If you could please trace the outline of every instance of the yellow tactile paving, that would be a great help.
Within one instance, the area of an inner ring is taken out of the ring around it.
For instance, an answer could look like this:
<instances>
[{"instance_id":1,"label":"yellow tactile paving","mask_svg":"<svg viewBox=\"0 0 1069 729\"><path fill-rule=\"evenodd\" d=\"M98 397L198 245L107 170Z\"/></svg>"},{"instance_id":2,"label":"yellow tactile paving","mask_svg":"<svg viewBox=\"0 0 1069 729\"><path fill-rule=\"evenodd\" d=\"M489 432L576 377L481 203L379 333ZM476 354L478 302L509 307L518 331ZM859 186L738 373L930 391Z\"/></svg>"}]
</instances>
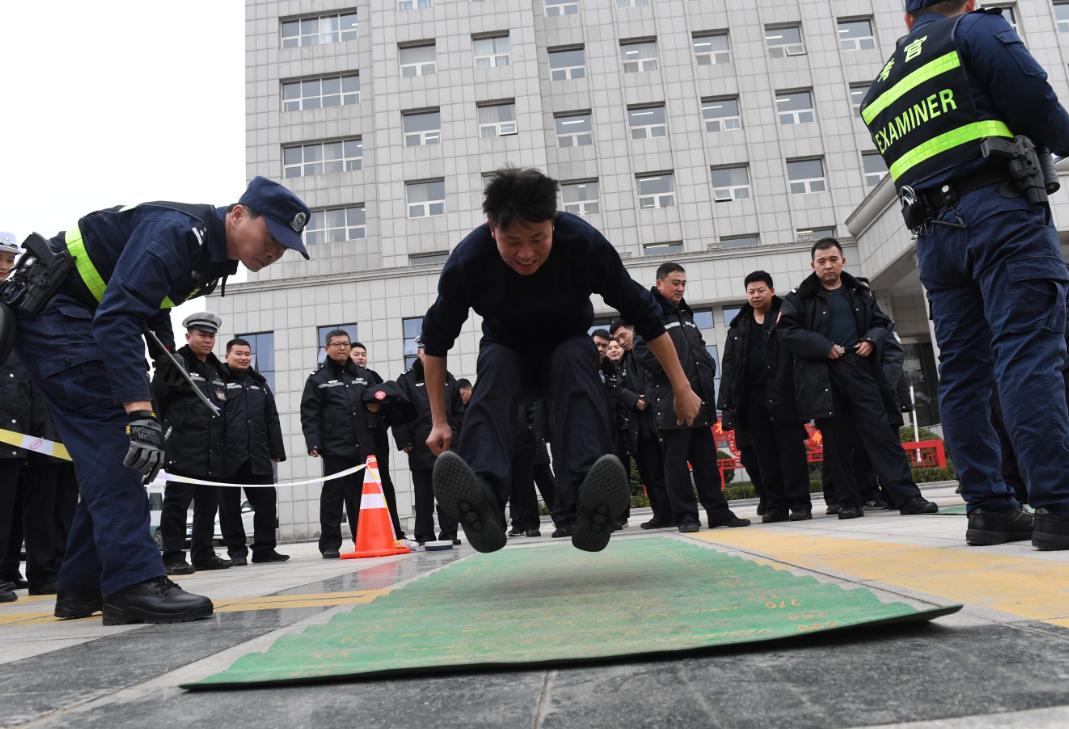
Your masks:
<instances>
[{"instance_id":1,"label":"yellow tactile paving","mask_svg":"<svg viewBox=\"0 0 1069 729\"><path fill-rule=\"evenodd\" d=\"M1069 564L1022 556L1011 556L979 548L951 547L927 547L827 535L796 535L757 529L717 530L692 536L709 542L749 551L810 570L827 571L941 597L970 606L1000 611L1022 618L1069 627Z\"/></svg>"}]
</instances>

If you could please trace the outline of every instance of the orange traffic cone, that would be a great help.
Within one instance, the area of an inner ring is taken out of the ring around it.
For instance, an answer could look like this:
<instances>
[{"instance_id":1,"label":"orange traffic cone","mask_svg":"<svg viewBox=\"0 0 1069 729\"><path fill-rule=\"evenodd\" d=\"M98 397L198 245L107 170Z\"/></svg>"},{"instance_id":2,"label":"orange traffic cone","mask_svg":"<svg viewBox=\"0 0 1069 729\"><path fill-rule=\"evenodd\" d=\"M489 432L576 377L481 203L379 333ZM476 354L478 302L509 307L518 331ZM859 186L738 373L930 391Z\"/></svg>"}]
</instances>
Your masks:
<instances>
[{"instance_id":1,"label":"orange traffic cone","mask_svg":"<svg viewBox=\"0 0 1069 729\"><path fill-rule=\"evenodd\" d=\"M399 546L394 533L388 506L383 493L376 457L372 455L367 458L354 552L340 554L341 559L380 557L409 553L411 550L403 545Z\"/></svg>"}]
</instances>

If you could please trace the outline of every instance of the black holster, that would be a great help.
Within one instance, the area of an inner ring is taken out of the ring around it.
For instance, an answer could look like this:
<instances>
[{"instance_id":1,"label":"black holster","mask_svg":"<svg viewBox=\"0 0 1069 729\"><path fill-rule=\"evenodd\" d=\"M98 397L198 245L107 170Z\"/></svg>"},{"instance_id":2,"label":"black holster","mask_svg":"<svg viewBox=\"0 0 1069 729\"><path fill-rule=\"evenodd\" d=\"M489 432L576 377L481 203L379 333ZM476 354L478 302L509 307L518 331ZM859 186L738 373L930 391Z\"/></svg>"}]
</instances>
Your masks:
<instances>
[{"instance_id":1,"label":"black holster","mask_svg":"<svg viewBox=\"0 0 1069 729\"><path fill-rule=\"evenodd\" d=\"M981 145L981 153L986 158L1004 161L1012 182L1025 197L1031 205L1048 204L1048 194L1046 166L1041 164L1040 156L1031 140L1027 136L1019 135L1010 140L1002 137L991 137L984 139ZM1053 172L1054 172L1049 153L1043 150ZM1057 185L1056 172L1052 181Z\"/></svg>"},{"instance_id":2,"label":"black holster","mask_svg":"<svg viewBox=\"0 0 1069 729\"><path fill-rule=\"evenodd\" d=\"M7 280L0 284L0 300L20 315L36 316L41 314L75 266L74 258L66 250L54 251L42 236L33 233L22 244L24 252Z\"/></svg>"}]
</instances>

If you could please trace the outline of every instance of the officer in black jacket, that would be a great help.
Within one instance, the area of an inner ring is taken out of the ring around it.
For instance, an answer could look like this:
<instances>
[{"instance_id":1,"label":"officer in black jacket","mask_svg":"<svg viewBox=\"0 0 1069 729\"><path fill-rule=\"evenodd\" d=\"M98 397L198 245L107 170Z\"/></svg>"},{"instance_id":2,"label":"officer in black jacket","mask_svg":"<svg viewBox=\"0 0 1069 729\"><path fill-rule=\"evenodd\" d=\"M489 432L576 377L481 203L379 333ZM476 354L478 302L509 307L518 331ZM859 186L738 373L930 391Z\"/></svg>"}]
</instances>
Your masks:
<instances>
[{"instance_id":1,"label":"officer in black jacket","mask_svg":"<svg viewBox=\"0 0 1069 729\"><path fill-rule=\"evenodd\" d=\"M165 467L167 473L201 479L219 481L224 474L223 451L225 423L223 416L216 416L196 395L185 380L165 366L158 366L152 381L153 396L164 427L166 456ZM233 565L230 560L220 558L213 550L214 523L218 507L220 487L197 485L169 481L166 487L160 520L164 567L169 575L189 574L197 570L225 569ZM222 323L219 316L211 312L199 312L185 318L187 344L175 353L200 391L221 410L226 402L226 389L222 364L212 352L217 332ZM194 507L191 547L191 565L185 561L184 543L187 513L192 500Z\"/></svg>"},{"instance_id":2,"label":"officer in black jacket","mask_svg":"<svg viewBox=\"0 0 1069 729\"><path fill-rule=\"evenodd\" d=\"M290 558L275 551L277 514L276 489L265 485L274 483L274 464L286 460L285 451L275 399L265 378L252 367L253 351L247 339L235 338L228 342L226 348L226 362L223 366L226 389L224 461L225 482L260 485L243 490L254 511L254 528L252 558L253 563L283 562ZM248 558L247 538L241 518L241 488L223 488L220 497L220 526L230 559L236 567L246 565Z\"/></svg>"},{"instance_id":3,"label":"officer in black jacket","mask_svg":"<svg viewBox=\"0 0 1069 729\"><path fill-rule=\"evenodd\" d=\"M367 420L363 396L365 389L373 384L369 373L350 360L351 341L347 332L338 328L328 333L325 340L326 357L320 366L306 381L301 403L301 423L309 456L323 458L323 474L327 475L346 470L365 462L368 455L374 453L374 441ZM356 537L362 489L361 473L357 473L324 482L320 499L320 514L321 530L319 549L324 559L339 559L342 536L340 528L341 510L344 503L353 541Z\"/></svg>"},{"instance_id":4,"label":"officer in black jacket","mask_svg":"<svg viewBox=\"0 0 1069 729\"><path fill-rule=\"evenodd\" d=\"M393 429L397 449L407 454L413 481L415 505L415 520L414 535L417 542L421 544L435 539L434 520L435 503L432 480L432 473L436 457L425 444L431 429L431 413L424 375L424 349L422 339L416 340L418 358L411 368L397 378L397 385L401 392L416 407L417 415L413 421L403 424L394 424ZM445 377L447 411L451 427L459 430L463 414L463 405L454 376L447 371ZM439 540L449 540L459 545L457 521L438 507Z\"/></svg>"},{"instance_id":5,"label":"officer in black jacket","mask_svg":"<svg viewBox=\"0 0 1069 729\"><path fill-rule=\"evenodd\" d=\"M794 403L791 355L781 347L775 328L782 301L775 293L771 276L763 271L753 271L744 280L747 300L731 323L724 351L718 406L723 412L723 427L749 436L757 455L765 511L762 522L811 519L811 504L804 442L806 434Z\"/></svg>"},{"instance_id":6,"label":"officer in black jacket","mask_svg":"<svg viewBox=\"0 0 1069 729\"><path fill-rule=\"evenodd\" d=\"M712 528L719 526L738 527L749 526L749 520L738 518L729 508L723 493L717 462L718 454L711 428L715 421L715 363L693 320L693 313L683 298L686 286L685 268L674 262L667 262L658 267L652 295L662 310L665 326L691 387L701 398L702 403L699 415L691 424L680 425L674 415L672 391L665 373L642 338L636 338L634 350L637 361L650 372L656 394L655 409L664 457L666 485L673 515L680 532L695 532L701 529L688 464L693 466L693 481Z\"/></svg>"},{"instance_id":7,"label":"officer in black jacket","mask_svg":"<svg viewBox=\"0 0 1069 729\"><path fill-rule=\"evenodd\" d=\"M872 463L874 470L897 503L901 514L935 513L938 505L923 498L913 480L907 456L889 428L889 417L897 407L887 384L878 354L889 333L891 321L880 309L867 287L842 270L846 261L839 243L830 237L816 241L811 250L813 273L783 301L777 327L779 339L794 356L795 397L800 417L816 419L824 440L824 466L831 469L831 478L840 504L839 519L863 517L861 493L850 460L851 441L855 436Z\"/></svg>"},{"instance_id":8,"label":"officer in black jacket","mask_svg":"<svg viewBox=\"0 0 1069 729\"><path fill-rule=\"evenodd\" d=\"M16 600L14 588L26 586L19 571L22 525L17 500L20 476L26 461L25 451L6 444L0 444L0 569L5 570L0 576L0 602L7 602ZM0 367L0 427L19 433L29 433L31 424L31 391L29 378L16 353L12 353Z\"/></svg>"}]
</instances>

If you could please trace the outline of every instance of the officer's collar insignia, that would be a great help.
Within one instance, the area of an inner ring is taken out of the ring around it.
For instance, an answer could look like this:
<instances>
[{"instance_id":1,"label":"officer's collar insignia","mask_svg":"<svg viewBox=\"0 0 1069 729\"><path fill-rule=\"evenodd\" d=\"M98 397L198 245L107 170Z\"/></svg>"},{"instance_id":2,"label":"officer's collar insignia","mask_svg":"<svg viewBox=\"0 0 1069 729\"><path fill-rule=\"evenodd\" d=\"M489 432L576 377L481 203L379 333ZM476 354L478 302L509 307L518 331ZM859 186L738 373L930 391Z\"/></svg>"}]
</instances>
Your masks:
<instances>
[{"instance_id":1,"label":"officer's collar insignia","mask_svg":"<svg viewBox=\"0 0 1069 729\"><path fill-rule=\"evenodd\" d=\"M307 216L302 210L301 212L296 213L289 226L297 233L301 233L307 221Z\"/></svg>"}]
</instances>

